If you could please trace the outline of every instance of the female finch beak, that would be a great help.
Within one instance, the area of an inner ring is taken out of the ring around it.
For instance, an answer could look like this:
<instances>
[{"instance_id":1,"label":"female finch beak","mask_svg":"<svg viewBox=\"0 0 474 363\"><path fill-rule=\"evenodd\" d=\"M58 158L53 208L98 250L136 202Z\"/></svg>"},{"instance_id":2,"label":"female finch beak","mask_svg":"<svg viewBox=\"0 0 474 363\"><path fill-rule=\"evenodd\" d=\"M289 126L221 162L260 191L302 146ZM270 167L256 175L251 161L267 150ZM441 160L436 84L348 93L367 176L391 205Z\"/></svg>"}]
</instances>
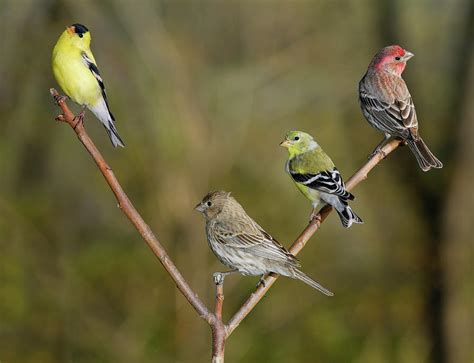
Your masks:
<instances>
[{"instance_id":1,"label":"female finch beak","mask_svg":"<svg viewBox=\"0 0 474 363\"><path fill-rule=\"evenodd\" d=\"M283 140L280 144L281 147L283 147L287 148L291 146L291 143L287 140Z\"/></svg>"},{"instance_id":2,"label":"female finch beak","mask_svg":"<svg viewBox=\"0 0 474 363\"><path fill-rule=\"evenodd\" d=\"M202 213L203 211L204 213L204 207L202 203L201 202L197 204L194 208L196 210Z\"/></svg>"}]
</instances>

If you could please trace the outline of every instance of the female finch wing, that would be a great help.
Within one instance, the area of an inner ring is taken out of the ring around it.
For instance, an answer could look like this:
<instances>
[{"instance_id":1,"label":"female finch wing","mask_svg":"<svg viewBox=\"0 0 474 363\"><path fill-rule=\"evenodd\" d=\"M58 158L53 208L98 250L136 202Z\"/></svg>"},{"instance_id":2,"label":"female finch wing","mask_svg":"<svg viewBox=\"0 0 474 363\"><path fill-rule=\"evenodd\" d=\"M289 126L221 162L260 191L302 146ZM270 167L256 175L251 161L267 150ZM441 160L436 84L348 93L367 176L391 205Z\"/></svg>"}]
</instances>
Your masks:
<instances>
[{"instance_id":1,"label":"female finch wing","mask_svg":"<svg viewBox=\"0 0 474 363\"><path fill-rule=\"evenodd\" d=\"M254 222L250 229L254 231L234 231L222 224L216 224L213 229L214 239L218 242L227 247L246 250L250 253L260 257L282 262L288 262L296 267L300 266L298 260L277 241L272 236L262 229L259 225Z\"/></svg>"},{"instance_id":2,"label":"female finch wing","mask_svg":"<svg viewBox=\"0 0 474 363\"><path fill-rule=\"evenodd\" d=\"M374 123L379 124L381 129L386 131L391 134L405 134L407 128L417 127L417 120L416 113L413 101L408 91L403 93L407 94L403 97L395 98L390 102L382 100L378 97L369 93L363 83L361 82L359 94L360 101L364 112L368 117L372 118ZM406 89L406 86L401 88Z\"/></svg>"},{"instance_id":3,"label":"female finch wing","mask_svg":"<svg viewBox=\"0 0 474 363\"><path fill-rule=\"evenodd\" d=\"M349 192L346 190L345 185L339 172L336 168L315 174L309 173L298 173L290 170L290 174L294 181L301 184L313 189L327 193L336 195L346 200L354 200L355 197Z\"/></svg>"}]
</instances>

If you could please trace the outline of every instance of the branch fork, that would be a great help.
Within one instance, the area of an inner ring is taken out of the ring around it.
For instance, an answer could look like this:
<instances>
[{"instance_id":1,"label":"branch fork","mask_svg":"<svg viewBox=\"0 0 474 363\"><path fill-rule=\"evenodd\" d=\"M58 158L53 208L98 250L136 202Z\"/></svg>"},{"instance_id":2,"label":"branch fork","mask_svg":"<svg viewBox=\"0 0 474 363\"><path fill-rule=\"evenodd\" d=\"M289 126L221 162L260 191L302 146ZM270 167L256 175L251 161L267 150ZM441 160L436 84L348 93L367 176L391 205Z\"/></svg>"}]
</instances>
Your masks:
<instances>
[{"instance_id":1,"label":"branch fork","mask_svg":"<svg viewBox=\"0 0 474 363\"><path fill-rule=\"evenodd\" d=\"M211 312L190 286L149 227L135 208L118 181L113 172L87 133L80 117L73 114L66 103L67 97L59 94L53 87L50 92L62 113L56 117L57 121L68 123L97 165L115 196L120 208L137 230L145 242L163 266L173 280L180 291L201 318L207 322L211 328L212 338L212 363L224 363L225 342L242 321L254 308L276 281L279 275L269 274L263 279L256 289L226 324L223 322L222 315L224 299L224 281L225 273L219 273L214 276L216 291L214 312ZM367 174L382 160L400 145L400 140L394 139L386 143L381 149L381 152L374 155L346 182L347 190L351 190L363 180L367 178ZM308 241L317 231L332 210L330 206L324 206L296 239L289 249L293 255L297 255L304 247Z\"/></svg>"}]
</instances>

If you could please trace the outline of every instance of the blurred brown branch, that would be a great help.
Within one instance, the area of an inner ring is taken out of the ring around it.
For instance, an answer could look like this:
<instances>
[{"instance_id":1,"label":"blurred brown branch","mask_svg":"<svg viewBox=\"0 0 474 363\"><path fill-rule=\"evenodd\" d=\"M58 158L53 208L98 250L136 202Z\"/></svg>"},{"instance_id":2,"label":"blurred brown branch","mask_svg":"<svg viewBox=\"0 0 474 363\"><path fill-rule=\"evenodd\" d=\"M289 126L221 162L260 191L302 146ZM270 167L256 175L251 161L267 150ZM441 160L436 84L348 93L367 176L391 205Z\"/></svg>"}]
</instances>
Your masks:
<instances>
[{"instance_id":1,"label":"blurred brown branch","mask_svg":"<svg viewBox=\"0 0 474 363\"><path fill-rule=\"evenodd\" d=\"M277 275L271 274L265 278L265 283L261 284L234 315L227 325L223 323L222 314L224 297L223 284L216 284L216 297L214 314L209 310L183 277L163 247L133 205L119 183L112 170L107 163L88 135L82 122L78 122L64 100L54 88L49 90L62 111L61 115L57 116L56 120L65 122L69 124L92 157L115 195L120 208L132 223L171 277L180 291L200 316L210 325L212 333L212 363L224 363L224 355L225 341L240 323L252 310L263 297L277 279ZM362 181L367 178L367 174L386 156L400 145L400 140L393 139L382 148L383 153L376 154L347 181L347 189L351 190ZM319 213L320 219L314 219L305 229L290 247L290 252L296 255L302 250L308 241L319 228L321 223L326 219L333 208L325 206Z\"/></svg>"},{"instance_id":2,"label":"blurred brown branch","mask_svg":"<svg viewBox=\"0 0 474 363\"><path fill-rule=\"evenodd\" d=\"M74 115L69 108L64 100L59 98L60 96L55 89L50 89L50 93L54 97L63 113L57 117L56 120L68 123L73 129L81 142L93 158L116 197L119 207L132 223L155 255L174 281L178 288L200 316L210 324L214 322L215 318L202 301L189 285L179 271L163 247L135 208L130 200L123 190L112 170L88 135L84 127L82 122L77 123Z\"/></svg>"}]
</instances>

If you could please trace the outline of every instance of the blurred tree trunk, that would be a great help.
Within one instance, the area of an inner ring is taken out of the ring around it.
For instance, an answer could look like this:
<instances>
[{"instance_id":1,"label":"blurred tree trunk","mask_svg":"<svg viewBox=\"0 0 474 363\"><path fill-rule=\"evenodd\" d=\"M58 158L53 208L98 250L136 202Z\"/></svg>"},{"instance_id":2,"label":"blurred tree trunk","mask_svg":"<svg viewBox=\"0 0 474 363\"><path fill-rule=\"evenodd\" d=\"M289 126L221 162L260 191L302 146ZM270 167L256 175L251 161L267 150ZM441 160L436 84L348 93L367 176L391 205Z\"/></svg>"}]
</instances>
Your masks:
<instances>
[{"instance_id":1,"label":"blurred tree trunk","mask_svg":"<svg viewBox=\"0 0 474 363\"><path fill-rule=\"evenodd\" d=\"M464 26L460 28L459 33L453 34L452 39L453 49L448 49L445 53L450 59L452 84L449 88L453 91L447 95L446 115L441 115L444 124L440 123L445 131L443 161L446 169L443 171L444 179L440 172L429 181L437 184L430 188L426 184L426 177L418 172L414 174L411 168L406 168L414 190L414 195L418 195L422 202L425 222L427 227L427 238L424 242L423 251L421 258L421 267L425 273L424 317L427 335L429 340L429 356L427 361L435 363L444 363L448 361L447 344L448 340L446 302L447 298L446 289L447 280L443 252L446 251L443 244L448 241L446 234L447 228L445 215L450 195L439 190L451 190L451 182L455 179L450 177L455 171L453 167L464 168L464 165L451 165L463 148L463 134L461 130L468 117L466 112L467 100L466 96L469 85L469 72L472 61L473 49L474 5L472 0L466 0L464 5L466 10L457 12L466 16ZM396 0L374 1L374 7L376 11L380 46L401 43L398 34L398 4ZM446 196L443 200L439 200L440 195Z\"/></svg>"},{"instance_id":2,"label":"blurred tree trunk","mask_svg":"<svg viewBox=\"0 0 474 363\"><path fill-rule=\"evenodd\" d=\"M474 352L472 345L473 334L472 299L472 268L472 206L474 202L474 195L469 192L465 194L462 190L470 190L472 181L474 177L473 163L472 142L474 118L474 107L471 101L474 95L474 0L465 0L464 7L458 14L464 14L465 18L461 20L460 32L452 35L453 48L446 51L447 57L455 56L452 66L451 86L452 92L446 112L444 129L446 134L452 134L445 146L445 155L457 164L451 165L448 173L450 183L447 187L446 200L442 206L443 224L439 226L440 230L439 237L443 242L442 248L443 259L439 262L444 264L446 288L448 292L446 299L446 306L443 323L447 340L446 356L449 362L466 362L472 359ZM471 299L471 305L465 303Z\"/></svg>"}]
</instances>

